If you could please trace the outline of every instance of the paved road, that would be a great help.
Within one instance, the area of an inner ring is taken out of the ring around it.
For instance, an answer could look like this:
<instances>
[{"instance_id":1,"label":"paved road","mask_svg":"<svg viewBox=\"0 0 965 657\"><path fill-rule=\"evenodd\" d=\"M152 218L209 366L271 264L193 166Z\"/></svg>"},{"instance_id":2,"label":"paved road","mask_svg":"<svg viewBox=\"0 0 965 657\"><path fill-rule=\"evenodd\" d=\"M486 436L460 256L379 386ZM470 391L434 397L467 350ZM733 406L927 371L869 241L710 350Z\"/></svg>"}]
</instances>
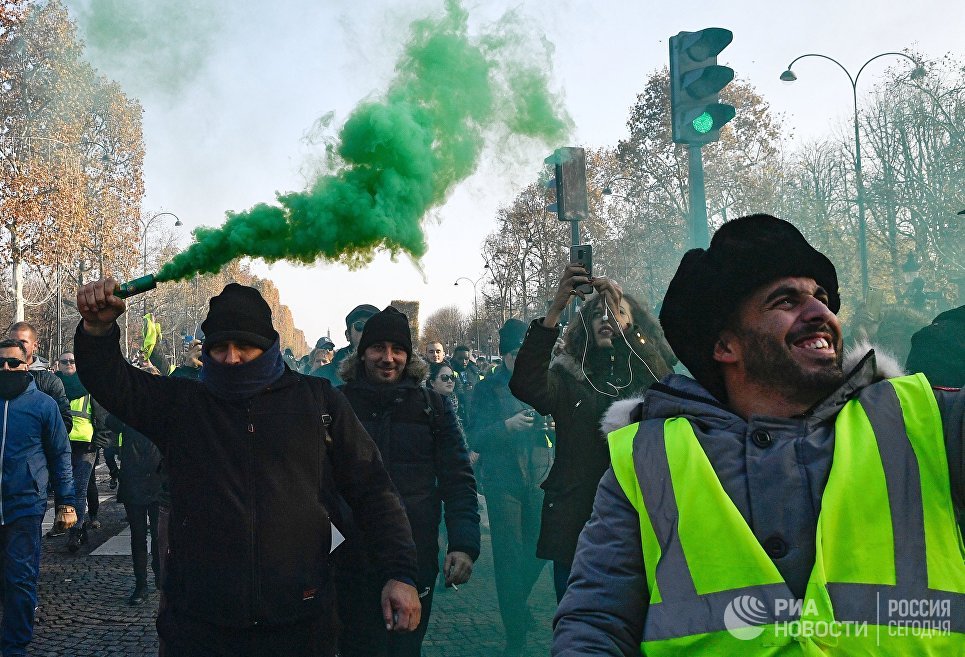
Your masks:
<instances>
[{"instance_id":1,"label":"paved road","mask_svg":"<svg viewBox=\"0 0 965 657\"><path fill-rule=\"evenodd\" d=\"M157 654L157 640L154 626L158 594L152 590L151 604L129 607L125 602L133 587L133 577L128 547L124 535L129 530L122 509L108 489L106 469L102 465L96 472L102 501L99 514L103 529L90 533L92 540L75 555L68 554L64 546L67 537L44 538L40 585L40 605L30 654L36 657L127 657ZM498 657L502 646L502 629L496 601L489 537L483 513L484 526L482 552L470 583L436 595L430 628L423 649L423 657ZM533 616L539 621L531 634L527 657L549 655L550 625L555 605L549 566L547 566L531 597Z\"/></svg>"}]
</instances>

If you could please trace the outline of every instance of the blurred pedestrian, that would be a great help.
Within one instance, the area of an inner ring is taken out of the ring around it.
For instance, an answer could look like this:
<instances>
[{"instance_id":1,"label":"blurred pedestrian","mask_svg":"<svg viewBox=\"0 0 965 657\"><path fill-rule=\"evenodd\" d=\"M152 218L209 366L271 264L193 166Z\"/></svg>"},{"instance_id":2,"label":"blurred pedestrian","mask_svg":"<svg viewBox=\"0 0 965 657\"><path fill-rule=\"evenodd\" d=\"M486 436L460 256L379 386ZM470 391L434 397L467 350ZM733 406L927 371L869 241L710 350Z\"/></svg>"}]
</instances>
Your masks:
<instances>
[{"instance_id":1,"label":"blurred pedestrian","mask_svg":"<svg viewBox=\"0 0 965 657\"><path fill-rule=\"evenodd\" d=\"M130 528L132 562L135 579L134 588L127 601L130 606L143 604L148 598L147 567L147 542L150 534L151 567L154 577L155 589L160 587L160 563L158 533L159 509L163 483L162 456L157 447L142 433L112 415L107 416L107 426L120 436L121 463L120 480L117 498L123 505ZM152 364L141 368L154 375L160 374Z\"/></svg>"},{"instance_id":2,"label":"blurred pedestrian","mask_svg":"<svg viewBox=\"0 0 965 657\"><path fill-rule=\"evenodd\" d=\"M480 454L475 470L482 484L489 518L498 602L505 635L504 657L518 657L525 654L527 633L538 623L532 618L527 599L547 562L535 556L544 494L540 486L552 466L552 442L546 421L531 407L513 396L509 388L509 382L527 327L523 321L509 319L499 331L499 348L502 364L475 387L469 438L471 451Z\"/></svg>"},{"instance_id":3,"label":"blurred pedestrian","mask_svg":"<svg viewBox=\"0 0 965 657\"><path fill-rule=\"evenodd\" d=\"M370 317L379 312L378 308L369 304L361 304L350 310L345 319L346 325L345 336L349 344L335 352L330 362L313 371L312 375L329 380L333 386L339 386L344 383L340 375L341 364L346 358L355 353L359 341L366 323Z\"/></svg>"},{"instance_id":4,"label":"blurred pedestrian","mask_svg":"<svg viewBox=\"0 0 965 657\"><path fill-rule=\"evenodd\" d=\"M95 524L99 501L95 480L92 492L91 484L98 451L109 444L113 437L105 424L106 412L91 396L76 373L73 352L64 352L58 360L66 361L65 366L54 374L62 384L68 399L72 423L68 435L71 452L72 473L76 489L75 494L77 525L70 530L66 544L67 551L75 555L88 540L88 531L99 528L99 523Z\"/></svg>"}]
</instances>

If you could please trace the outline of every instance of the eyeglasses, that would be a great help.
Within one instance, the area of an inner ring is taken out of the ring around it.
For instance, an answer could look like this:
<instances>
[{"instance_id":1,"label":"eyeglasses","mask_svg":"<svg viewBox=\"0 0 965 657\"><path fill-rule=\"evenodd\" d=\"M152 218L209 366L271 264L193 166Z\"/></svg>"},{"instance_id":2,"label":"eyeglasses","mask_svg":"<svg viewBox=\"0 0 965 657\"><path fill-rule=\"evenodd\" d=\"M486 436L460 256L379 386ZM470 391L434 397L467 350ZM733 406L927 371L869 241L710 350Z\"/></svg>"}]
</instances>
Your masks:
<instances>
[{"instance_id":1,"label":"eyeglasses","mask_svg":"<svg viewBox=\"0 0 965 657\"><path fill-rule=\"evenodd\" d=\"M75 364L75 360L73 359L59 359L59 364L70 365Z\"/></svg>"},{"instance_id":2,"label":"eyeglasses","mask_svg":"<svg viewBox=\"0 0 965 657\"><path fill-rule=\"evenodd\" d=\"M26 364L23 360L13 357L0 357L0 367L5 366L9 367L11 369L15 369L20 367Z\"/></svg>"},{"instance_id":3,"label":"eyeglasses","mask_svg":"<svg viewBox=\"0 0 965 657\"><path fill-rule=\"evenodd\" d=\"M447 383L455 381L456 376L447 374L445 375L441 375L437 378L442 381Z\"/></svg>"},{"instance_id":4,"label":"eyeglasses","mask_svg":"<svg viewBox=\"0 0 965 657\"><path fill-rule=\"evenodd\" d=\"M352 327L356 332L362 332L366 324L367 320L360 320L353 322Z\"/></svg>"}]
</instances>

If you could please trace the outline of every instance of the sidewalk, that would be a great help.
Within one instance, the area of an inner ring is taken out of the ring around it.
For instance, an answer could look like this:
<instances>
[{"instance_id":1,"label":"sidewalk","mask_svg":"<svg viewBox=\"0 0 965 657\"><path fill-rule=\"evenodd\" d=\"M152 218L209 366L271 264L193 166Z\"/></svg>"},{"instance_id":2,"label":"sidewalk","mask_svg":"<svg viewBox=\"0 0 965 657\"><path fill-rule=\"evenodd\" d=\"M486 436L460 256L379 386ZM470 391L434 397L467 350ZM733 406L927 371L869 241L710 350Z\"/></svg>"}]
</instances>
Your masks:
<instances>
[{"instance_id":1,"label":"sidewalk","mask_svg":"<svg viewBox=\"0 0 965 657\"><path fill-rule=\"evenodd\" d=\"M127 606L126 600L134 586L130 556L90 555L96 548L127 529L123 508L107 488L107 471L102 468L96 473L102 500L98 517L104 527L90 534L90 541L74 556L65 550L66 537L44 538L39 589L40 602L30 654L37 657L136 657L158 654L155 622L158 593L152 590L149 603L136 607ZM502 628L497 605L487 518L483 512L483 532L482 551L470 582L454 590L437 592L428 633L423 646L423 657L498 657L503 644ZM552 618L555 608L550 566L547 565L531 596L532 614L540 622L531 634L527 656L545 656L549 654Z\"/></svg>"}]
</instances>

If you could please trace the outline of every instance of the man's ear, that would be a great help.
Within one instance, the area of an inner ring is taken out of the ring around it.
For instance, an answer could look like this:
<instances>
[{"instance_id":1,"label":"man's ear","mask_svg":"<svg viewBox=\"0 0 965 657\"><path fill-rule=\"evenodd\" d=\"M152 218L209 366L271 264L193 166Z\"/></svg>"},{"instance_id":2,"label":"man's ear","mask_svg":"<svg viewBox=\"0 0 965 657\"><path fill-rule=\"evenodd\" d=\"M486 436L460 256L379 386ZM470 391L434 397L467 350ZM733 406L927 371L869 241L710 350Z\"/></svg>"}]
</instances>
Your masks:
<instances>
[{"instance_id":1,"label":"man's ear","mask_svg":"<svg viewBox=\"0 0 965 657\"><path fill-rule=\"evenodd\" d=\"M715 361L722 363L737 363L741 358L741 346L737 336L732 330L724 329L720 334L714 345L713 357Z\"/></svg>"},{"instance_id":2,"label":"man's ear","mask_svg":"<svg viewBox=\"0 0 965 657\"><path fill-rule=\"evenodd\" d=\"M347 328L344 333L345 337L347 341L351 342L351 329Z\"/></svg>"}]
</instances>

